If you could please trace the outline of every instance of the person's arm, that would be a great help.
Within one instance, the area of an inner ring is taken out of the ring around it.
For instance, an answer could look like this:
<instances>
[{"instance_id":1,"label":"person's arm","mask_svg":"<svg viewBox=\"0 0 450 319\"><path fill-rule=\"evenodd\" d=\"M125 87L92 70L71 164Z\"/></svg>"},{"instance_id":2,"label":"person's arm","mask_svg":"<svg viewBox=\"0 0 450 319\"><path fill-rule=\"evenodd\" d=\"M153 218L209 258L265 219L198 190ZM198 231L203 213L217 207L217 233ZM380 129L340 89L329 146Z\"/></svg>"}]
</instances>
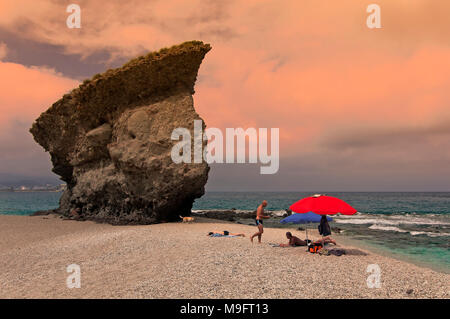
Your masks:
<instances>
[{"instance_id":1,"label":"person's arm","mask_svg":"<svg viewBox=\"0 0 450 319\"><path fill-rule=\"evenodd\" d=\"M292 241L292 237L287 244L280 244L280 247L289 247L293 246Z\"/></svg>"},{"instance_id":2,"label":"person's arm","mask_svg":"<svg viewBox=\"0 0 450 319\"><path fill-rule=\"evenodd\" d=\"M229 233L229 235L234 236L246 237L245 236L245 234L243 233Z\"/></svg>"}]
</instances>

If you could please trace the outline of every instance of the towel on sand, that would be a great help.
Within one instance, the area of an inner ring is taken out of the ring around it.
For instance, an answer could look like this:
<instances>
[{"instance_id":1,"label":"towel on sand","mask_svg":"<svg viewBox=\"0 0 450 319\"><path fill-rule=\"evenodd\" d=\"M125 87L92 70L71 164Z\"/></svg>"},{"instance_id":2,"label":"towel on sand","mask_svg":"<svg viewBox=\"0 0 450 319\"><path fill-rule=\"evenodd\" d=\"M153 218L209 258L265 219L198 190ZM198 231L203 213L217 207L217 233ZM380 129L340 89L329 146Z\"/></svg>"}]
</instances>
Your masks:
<instances>
[{"instance_id":1,"label":"towel on sand","mask_svg":"<svg viewBox=\"0 0 450 319\"><path fill-rule=\"evenodd\" d=\"M209 236L212 237L236 237L238 236L232 235L225 235L216 233Z\"/></svg>"}]
</instances>

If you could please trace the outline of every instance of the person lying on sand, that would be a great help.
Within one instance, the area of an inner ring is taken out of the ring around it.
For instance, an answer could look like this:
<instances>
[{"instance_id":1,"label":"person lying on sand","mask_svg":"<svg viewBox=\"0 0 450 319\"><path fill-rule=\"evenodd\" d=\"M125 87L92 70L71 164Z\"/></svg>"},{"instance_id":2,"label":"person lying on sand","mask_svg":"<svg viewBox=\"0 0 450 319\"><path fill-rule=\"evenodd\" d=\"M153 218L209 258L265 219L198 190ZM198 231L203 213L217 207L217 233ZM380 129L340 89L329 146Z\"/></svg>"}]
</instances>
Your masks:
<instances>
[{"instance_id":1,"label":"person lying on sand","mask_svg":"<svg viewBox=\"0 0 450 319\"><path fill-rule=\"evenodd\" d=\"M325 244L331 243L335 245L337 245L336 241L334 240L329 236L328 236L326 237L325 237L321 239L316 240L316 241L312 243L315 244L320 244L324 245Z\"/></svg>"},{"instance_id":2,"label":"person lying on sand","mask_svg":"<svg viewBox=\"0 0 450 319\"><path fill-rule=\"evenodd\" d=\"M326 215L322 215L320 223L318 227L319 233L321 236L322 234L322 239L317 240L314 244L319 243L321 243L323 245L327 243L332 243L335 245L336 245L336 241L331 238L331 229L329 225L327 220Z\"/></svg>"},{"instance_id":3,"label":"person lying on sand","mask_svg":"<svg viewBox=\"0 0 450 319\"><path fill-rule=\"evenodd\" d=\"M263 219L266 219L271 217L269 216L264 214L264 207L268 206L267 205L267 201L265 200L263 200L262 204L258 206L257 211L255 222L257 227L258 227L258 232L254 234L250 237L251 242L253 243L253 238L257 236L258 238L258 242L261 243L261 239L263 232Z\"/></svg>"},{"instance_id":4,"label":"person lying on sand","mask_svg":"<svg viewBox=\"0 0 450 319\"><path fill-rule=\"evenodd\" d=\"M231 233L225 230L225 231L220 232L216 231L210 232L206 235L208 236L215 237L232 236L238 236L245 237L245 234L241 233Z\"/></svg>"},{"instance_id":5,"label":"person lying on sand","mask_svg":"<svg viewBox=\"0 0 450 319\"><path fill-rule=\"evenodd\" d=\"M281 244L278 246L283 247L289 247L302 246L306 246L307 244L307 242L302 240L299 238L295 236L293 236L291 232L286 232L286 236L289 241L287 244Z\"/></svg>"}]
</instances>

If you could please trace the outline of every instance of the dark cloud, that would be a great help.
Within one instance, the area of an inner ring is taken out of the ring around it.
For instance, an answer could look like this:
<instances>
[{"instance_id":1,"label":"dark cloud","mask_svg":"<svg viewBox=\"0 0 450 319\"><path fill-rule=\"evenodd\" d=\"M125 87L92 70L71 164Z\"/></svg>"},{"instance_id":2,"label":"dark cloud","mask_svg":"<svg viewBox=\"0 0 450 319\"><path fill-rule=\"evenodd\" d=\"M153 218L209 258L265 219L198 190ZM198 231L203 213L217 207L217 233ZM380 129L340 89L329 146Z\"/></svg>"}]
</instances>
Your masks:
<instances>
[{"instance_id":1,"label":"dark cloud","mask_svg":"<svg viewBox=\"0 0 450 319\"><path fill-rule=\"evenodd\" d=\"M9 185L14 181L18 183L25 180L31 180L45 182L54 181L58 180L57 176L51 172L51 167L50 156L33 140L32 136L28 131L32 123L21 121L15 121L11 123L7 133L0 133L0 185Z\"/></svg>"},{"instance_id":2,"label":"dark cloud","mask_svg":"<svg viewBox=\"0 0 450 319\"><path fill-rule=\"evenodd\" d=\"M68 54L64 52L64 47L35 41L21 37L16 34L0 28L0 42L4 42L8 48L8 56L2 61L21 64L27 66L44 66L52 68L67 77L77 79L82 79L90 77L97 73L101 72L110 67L115 67L121 65L125 60L112 62L114 63L106 63L110 58L110 54L106 49L90 55L83 59L80 55L74 54Z\"/></svg>"},{"instance_id":3,"label":"dark cloud","mask_svg":"<svg viewBox=\"0 0 450 319\"><path fill-rule=\"evenodd\" d=\"M354 129L350 132L341 133L339 132L335 132L324 137L322 143L326 148L335 149L364 148L382 146L391 146L395 144L409 144L413 141L413 145L421 142L425 142L432 138L444 137L449 138L450 134L450 122L444 122L430 126L416 126L393 128L364 128Z\"/></svg>"},{"instance_id":4,"label":"dark cloud","mask_svg":"<svg viewBox=\"0 0 450 319\"><path fill-rule=\"evenodd\" d=\"M397 159L395 157L388 160L361 156L356 153L346 155L329 153L316 154L281 160L279 172L274 175L259 175L259 164L216 164L212 165L206 189L210 191L302 191L316 193L322 193L338 191L450 191L450 184L448 180L450 173L449 159L439 158L429 158L425 157L419 160Z\"/></svg>"},{"instance_id":5,"label":"dark cloud","mask_svg":"<svg viewBox=\"0 0 450 319\"><path fill-rule=\"evenodd\" d=\"M307 149L294 158L281 154L279 172L274 175L259 175L260 164L240 164L212 165L207 190L212 191L296 191L319 192L344 191L450 191L450 165L450 126L445 122L433 126L413 127L390 129L363 129L341 134L328 135L321 148L314 150Z\"/></svg>"}]
</instances>

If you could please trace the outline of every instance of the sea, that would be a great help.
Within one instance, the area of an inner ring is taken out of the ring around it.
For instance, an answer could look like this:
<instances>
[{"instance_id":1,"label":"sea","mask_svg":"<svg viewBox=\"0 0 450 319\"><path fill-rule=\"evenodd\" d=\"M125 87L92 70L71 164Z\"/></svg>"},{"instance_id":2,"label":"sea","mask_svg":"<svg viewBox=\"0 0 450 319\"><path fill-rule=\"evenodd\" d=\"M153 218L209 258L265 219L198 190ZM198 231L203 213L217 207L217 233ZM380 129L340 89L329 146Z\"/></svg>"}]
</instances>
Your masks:
<instances>
[{"instance_id":1,"label":"sea","mask_svg":"<svg viewBox=\"0 0 450 319\"><path fill-rule=\"evenodd\" d=\"M325 195L337 197L345 201L358 210L357 214L350 216L332 216L333 220L329 226L342 230L342 235L347 237L352 241L377 252L446 273L450 273L450 193L438 192L330 192ZM193 209L198 211L211 210L223 210L234 209L244 211L254 211L263 199L269 201L266 210L284 212L292 204L302 198L316 194L316 192L207 192L203 197L195 201ZM0 214L19 215L28 215L36 211L57 208L61 192L0 192ZM265 222L265 227L294 227L282 225L279 218ZM307 228L317 228L316 224L310 224ZM293 225L304 229L305 225ZM304 234L299 230L299 235Z\"/></svg>"}]
</instances>

